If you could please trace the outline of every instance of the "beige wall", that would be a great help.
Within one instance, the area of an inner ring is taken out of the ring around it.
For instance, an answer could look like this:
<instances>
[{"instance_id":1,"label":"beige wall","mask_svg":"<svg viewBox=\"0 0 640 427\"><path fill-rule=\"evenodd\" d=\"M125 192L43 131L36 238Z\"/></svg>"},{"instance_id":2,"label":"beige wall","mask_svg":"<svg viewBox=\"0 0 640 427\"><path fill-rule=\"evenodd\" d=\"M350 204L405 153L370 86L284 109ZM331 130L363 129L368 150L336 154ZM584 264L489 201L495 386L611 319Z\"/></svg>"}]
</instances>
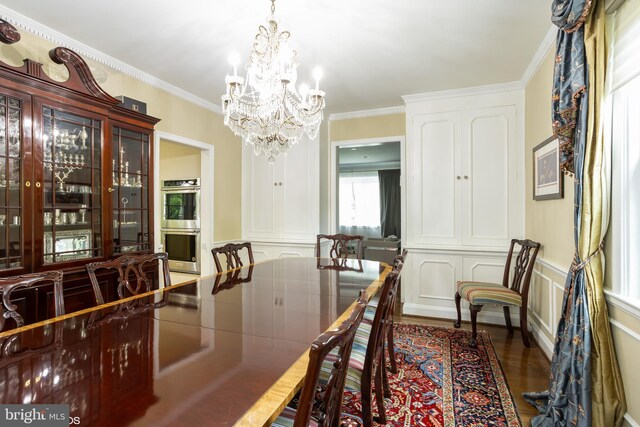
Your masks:
<instances>
[{"instance_id":1,"label":"beige wall","mask_svg":"<svg viewBox=\"0 0 640 427\"><path fill-rule=\"evenodd\" d=\"M155 126L157 130L209 144L214 145L215 168L214 173L214 235L216 241L239 239L241 235L241 141L226 128L220 115L176 96L91 60L86 59L89 66L97 70L96 75L102 75L106 80L100 83L102 88L113 96L124 95L147 103L147 113L162 120ZM64 66L55 64L48 58L48 51L56 46L50 42L20 29L22 40L15 45L0 45L0 59L13 65L22 65L22 59L27 57L45 64L45 71L53 78L60 80L66 79L67 74Z\"/></svg>"},{"instance_id":2,"label":"beige wall","mask_svg":"<svg viewBox=\"0 0 640 427\"><path fill-rule=\"evenodd\" d=\"M160 180L173 179L196 178L200 178L201 162L201 151L199 148L160 139L160 163L159 168L160 176Z\"/></svg>"},{"instance_id":3,"label":"beige wall","mask_svg":"<svg viewBox=\"0 0 640 427\"><path fill-rule=\"evenodd\" d=\"M551 98L554 55L551 50L536 73L527 86L525 92L525 184L526 188L525 207L525 236L542 244L541 257L562 267L569 267L574 249L573 234L573 200L574 196L573 181L571 177L564 177L564 198L552 200L533 201L532 158L532 151L534 147L552 135L551 112Z\"/></svg>"},{"instance_id":4,"label":"beige wall","mask_svg":"<svg viewBox=\"0 0 640 427\"><path fill-rule=\"evenodd\" d=\"M359 139L377 138L391 136L404 136L406 131L406 117L404 113L367 117L331 121L329 125L330 129L329 134L332 142Z\"/></svg>"},{"instance_id":5,"label":"beige wall","mask_svg":"<svg viewBox=\"0 0 640 427\"><path fill-rule=\"evenodd\" d=\"M526 158L525 169L527 197L526 202L525 228L527 237L541 242L544 248L539 257L553 265L538 264L534 272L530 297L530 320L534 325L534 333L538 342L549 352L553 345L556 329L561 311L565 278L573 253L573 178L565 177L565 195L563 199L547 201L532 201L532 148L551 135L550 102L554 58L553 49L546 57L538 70L527 86L525 93L526 116L525 114ZM640 406L633 403L640 401L640 372L637 368L636 358L640 351L640 319L611 301L608 305L611 322L611 330L623 379L628 407L627 414L636 424L640 422ZM605 287L611 289L611 275L606 273ZM606 243L612 243L609 235ZM628 419L624 425L632 425Z\"/></svg>"}]
</instances>

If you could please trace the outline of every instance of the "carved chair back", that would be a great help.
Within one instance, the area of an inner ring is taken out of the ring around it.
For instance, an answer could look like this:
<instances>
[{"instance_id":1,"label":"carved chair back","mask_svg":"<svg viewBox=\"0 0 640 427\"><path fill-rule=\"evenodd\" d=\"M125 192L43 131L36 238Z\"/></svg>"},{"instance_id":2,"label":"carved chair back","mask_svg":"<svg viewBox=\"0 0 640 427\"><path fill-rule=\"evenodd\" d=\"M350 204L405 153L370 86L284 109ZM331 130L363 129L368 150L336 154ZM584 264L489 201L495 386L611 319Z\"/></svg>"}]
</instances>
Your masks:
<instances>
[{"instance_id":1,"label":"carved chair back","mask_svg":"<svg viewBox=\"0 0 640 427\"><path fill-rule=\"evenodd\" d=\"M518 293L522 296L522 306L527 308L528 293L532 271L534 266L538 251L540 247L540 243L528 239L524 240L512 239L505 266L503 281L504 286ZM514 260L513 255L517 244L520 248L518 254ZM513 275L510 274L512 259L515 264L513 268ZM510 275L511 275L511 283L509 284Z\"/></svg>"},{"instance_id":2,"label":"carved chair back","mask_svg":"<svg viewBox=\"0 0 640 427\"><path fill-rule=\"evenodd\" d=\"M12 318L17 328L24 325L24 319L21 314L17 312L18 306L12 303L12 293L17 290L22 289L29 288L46 282L53 283L54 311L56 317L64 314L63 287L63 275L62 271L47 271L49 272L35 273L3 278L0 278L0 294L2 294L2 305L0 305L0 331L4 329L6 320Z\"/></svg>"},{"instance_id":3,"label":"carved chair back","mask_svg":"<svg viewBox=\"0 0 640 427\"><path fill-rule=\"evenodd\" d=\"M337 426L342 410L342 401L350 355L356 332L363 318L367 302L366 292L361 290L356 306L348 318L337 328L321 334L312 344L309 354L309 362L294 422L294 427L308 426L311 417L318 421L318 426ZM329 353L336 347L339 347L336 360L332 365L333 369L329 377L325 390L320 399L316 399L316 394L322 363Z\"/></svg>"},{"instance_id":4,"label":"carved chair back","mask_svg":"<svg viewBox=\"0 0 640 427\"><path fill-rule=\"evenodd\" d=\"M316 257L321 257L321 246L322 240L328 240L332 243L329 252L329 258L334 259L344 259L348 258L351 249L355 244L355 250L356 258L360 260L363 258L363 244L364 236L358 235L337 234L333 235L319 234L317 236L316 251Z\"/></svg>"},{"instance_id":5,"label":"carved chair back","mask_svg":"<svg viewBox=\"0 0 640 427\"><path fill-rule=\"evenodd\" d=\"M162 273L165 286L171 286L171 280L168 265L168 255L164 252L159 253L136 255L124 255L112 260L90 263L86 265L89 276L94 292L97 304L100 305L105 303L96 275L96 271L101 270L116 270L118 273L118 279L117 294L120 299L130 296L150 291L152 287L151 282L143 268L149 263L157 261L161 263Z\"/></svg>"},{"instance_id":6,"label":"carved chair back","mask_svg":"<svg viewBox=\"0 0 640 427\"><path fill-rule=\"evenodd\" d=\"M240 256L242 249L246 248L248 253L249 263L254 265L254 260L250 241L238 244L234 243L230 243L218 248L214 248L211 250L218 274L224 271L242 267L244 265ZM224 256L226 260L226 269L223 269L218 256Z\"/></svg>"}]
</instances>

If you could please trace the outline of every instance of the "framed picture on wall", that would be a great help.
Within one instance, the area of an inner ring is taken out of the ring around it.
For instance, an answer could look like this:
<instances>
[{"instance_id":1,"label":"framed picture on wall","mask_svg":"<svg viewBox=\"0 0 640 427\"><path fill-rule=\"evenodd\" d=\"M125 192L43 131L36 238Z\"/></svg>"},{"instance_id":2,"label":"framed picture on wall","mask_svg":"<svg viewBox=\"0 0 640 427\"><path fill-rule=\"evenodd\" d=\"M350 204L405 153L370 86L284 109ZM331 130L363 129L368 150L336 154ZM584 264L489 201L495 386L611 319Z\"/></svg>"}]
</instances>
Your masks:
<instances>
[{"instance_id":1,"label":"framed picture on wall","mask_svg":"<svg viewBox=\"0 0 640 427\"><path fill-rule=\"evenodd\" d=\"M560 170L559 141L557 137L552 136L533 148L533 200L543 200L563 198L563 175Z\"/></svg>"}]
</instances>

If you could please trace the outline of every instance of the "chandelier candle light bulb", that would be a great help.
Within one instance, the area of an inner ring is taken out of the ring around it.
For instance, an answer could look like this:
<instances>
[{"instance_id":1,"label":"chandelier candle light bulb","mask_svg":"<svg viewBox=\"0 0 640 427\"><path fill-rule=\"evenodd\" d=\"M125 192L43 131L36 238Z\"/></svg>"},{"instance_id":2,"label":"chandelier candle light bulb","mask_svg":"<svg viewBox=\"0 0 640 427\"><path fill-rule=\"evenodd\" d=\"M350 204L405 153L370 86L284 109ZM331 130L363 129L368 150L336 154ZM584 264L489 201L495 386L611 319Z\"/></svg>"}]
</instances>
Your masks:
<instances>
[{"instance_id":1,"label":"chandelier candle light bulb","mask_svg":"<svg viewBox=\"0 0 640 427\"><path fill-rule=\"evenodd\" d=\"M237 55L229 55L233 68L233 76L227 75L225 79L226 92L222 97L222 106L225 124L237 135L242 137L246 144L252 144L255 155L265 154L270 164L274 163L276 157L287 152L291 145L298 143L305 133L311 140L317 136L325 105L324 92L320 90L319 83L322 73L318 68L313 72L316 80L315 91L301 88L299 94L296 88L297 72L296 51L289 47L288 42L291 34L287 31L280 31L275 16L275 0L271 0L271 15L266 26L260 25L250 55L245 79L237 75Z\"/></svg>"}]
</instances>

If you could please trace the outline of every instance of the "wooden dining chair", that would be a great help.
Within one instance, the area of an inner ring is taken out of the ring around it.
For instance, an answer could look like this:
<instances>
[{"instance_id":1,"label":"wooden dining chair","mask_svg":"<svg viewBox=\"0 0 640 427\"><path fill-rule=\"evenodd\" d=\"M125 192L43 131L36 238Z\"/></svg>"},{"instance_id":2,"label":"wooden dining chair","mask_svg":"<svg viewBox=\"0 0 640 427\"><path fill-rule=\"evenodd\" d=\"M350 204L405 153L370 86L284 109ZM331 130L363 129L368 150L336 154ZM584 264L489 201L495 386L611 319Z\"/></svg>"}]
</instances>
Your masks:
<instances>
[{"instance_id":1,"label":"wooden dining chair","mask_svg":"<svg viewBox=\"0 0 640 427\"><path fill-rule=\"evenodd\" d=\"M95 295L96 303L100 305L105 303L103 295L96 275L96 271L103 270L116 270L118 273L118 279L117 294L119 299L150 291L152 288L152 284L145 271L145 266L150 263L158 261L161 265L163 278L165 287L171 286L171 281L168 264L168 256L166 252L160 252L158 253L135 255L124 255L112 260L90 263L85 266L88 273Z\"/></svg>"},{"instance_id":2,"label":"wooden dining chair","mask_svg":"<svg viewBox=\"0 0 640 427\"><path fill-rule=\"evenodd\" d=\"M287 406L271 426L283 427L287 426L300 427L314 425L321 427L338 426L342 411L342 405L343 395L350 355L356 332L362 320L367 302L366 291L361 291L355 307L349 317L338 328L330 330L320 335L313 343L309 352L309 362L297 408ZM327 357L330 353L334 354L325 388L322 393L317 393L321 370Z\"/></svg>"},{"instance_id":3,"label":"wooden dining chair","mask_svg":"<svg viewBox=\"0 0 640 427\"><path fill-rule=\"evenodd\" d=\"M14 321L16 327L20 327L24 325L24 318L18 311L18 306L12 302L12 295L15 290L26 289L39 285L49 283L53 283L53 295L54 313L56 317L60 316L65 314L63 295L63 272L58 270L39 273L34 273L2 278L0 278L0 293L2 297L2 310L0 318L0 331L4 330L6 320L10 318Z\"/></svg>"},{"instance_id":4,"label":"wooden dining chair","mask_svg":"<svg viewBox=\"0 0 640 427\"><path fill-rule=\"evenodd\" d=\"M331 244L329 251L329 258L334 259L347 259L352 252L358 260L362 260L363 256L363 244L364 236L360 235L334 234L335 235L319 234L317 235L316 250L316 257L321 257L321 246L322 242L328 240Z\"/></svg>"},{"instance_id":5,"label":"wooden dining chair","mask_svg":"<svg viewBox=\"0 0 640 427\"><path fill-rule=\"evenodd\" d=\"M390 372L396 374L398 371L395 359L394 321L393 316L394 315L398 292L400 288L402 269L408 253L407 249L404 249L401 254L396 256L394 261L393 270L398 272L399 277L393 290L391 299L389 303L389 308L390 312L388 318L388 322L386 335L387 345L387 353L389 358ZM365 322L373 321L379 298L372 298L368 305L365 315Z\"/></svg>"},{"instance_id":6,"label":"wooden dining chair","mask_svg":"<svg viewBox=\"0 0 640 427\"><path fill-rule=\"evenodd\" d=\"M386 418L383 395L388 394L388 386L386 368L384 361L384 338L387 333L389 315L392 311L390 304L393 298L392 294L397 287L397 281L400 273L396 270L389 273L384 280L373 319L369 321L363 321L358 329L350 355L345 388L361 393L362 419L365 427L372 427L374 419L372 409L373 390L375 385L376 395L376 404L379 416L374 420L382 424L386 424ZM328 381L328 374L331 370L331 365L335 359L335 355L332 351L323 362L320 379L324 382Z\"/></svg>"},{"instance_id":7,"label":"wooden dining chair","mask_svg":"<svg viewBox=\"0 0 640 427\"><path fill-rule=\"evenodd\" d=\"M223 246L211 249L217 272L220 273L224 271L242 267L244 265L240 256L242 249L246 248L248 255L249 264L254 264L254 261L251 243L249 242L245 242L241 243L229 243ZM224 255L226 263L226 269L223 270L219 257Z\"/></svg>"},{"instance_id":8,"label":"wooden dining chair","mask_svg":"<svg viewBox=\"0 0 640 427\"><path fill-rule=\"evenodd\" d=\"M527 323L527 315L528 295L531 276L537 254L540 247L540 243L529 240L512 239L506 261L502 283L490 283L470 281L461 281L457 283L457 290L455 297L457 319L453 326L459 329L461 322L461 312L460 305L461 299L467 300L469 304L472 328L471 346L475 346L477 337L476 324L477 315L484 305L502 305L509 334L513 334L509 306L519 307L521 332L524 345L530 347ZM512 274L510 268L516 245L519 249Z\"/></svg>"}]
</instances>

